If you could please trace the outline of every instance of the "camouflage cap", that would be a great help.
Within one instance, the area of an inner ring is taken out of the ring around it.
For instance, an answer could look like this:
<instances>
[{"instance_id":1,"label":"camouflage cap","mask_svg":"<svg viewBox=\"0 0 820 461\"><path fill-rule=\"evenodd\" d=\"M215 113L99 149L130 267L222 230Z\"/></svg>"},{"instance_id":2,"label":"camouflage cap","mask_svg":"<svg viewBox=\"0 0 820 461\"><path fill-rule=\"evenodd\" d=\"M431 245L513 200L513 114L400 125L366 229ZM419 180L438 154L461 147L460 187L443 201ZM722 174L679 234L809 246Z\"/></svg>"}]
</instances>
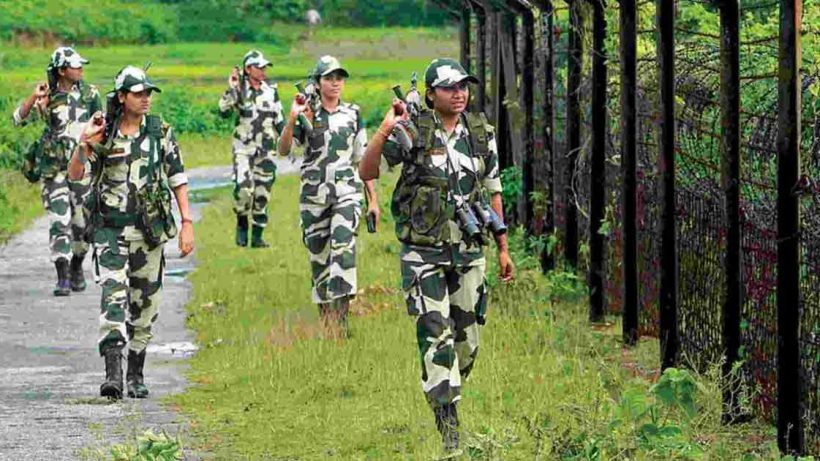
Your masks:
<instances>
[{"instance_id":1,"label":"camouflage cap","mask_svg":"<svg viewBox=\"0 0 820 461\"><path fill-rule=\"evenodd\" d=\"M57 69L65 67L76 68L80 68L89 63L89 61L81 57L82 56L71 47L60 47L55 50L51 56L50 67Z\"/></svg>"},{"instance_id":2,"label":"camouflage cap","mask_svg":"<svg viewBox=\"0 0 820 461\"><path fill-rule=\"evenodd\" d=\"M114 91L140 92L144 90L152 90L158 92L162 92L147 76L144 70L133 66L128 66L119 71L119 72L115 78L115 86Z\"/></svg>"},{"instance_id":3,"label":"camouflage cap","mask_svg":"<svg viewBox=\"0 0 820 461\"><path fill-rule=\"evenodd\" d=\"M428 66L425 72L425 83L427 88L443 87L447 87L466 80L471 83L479 83L477 78L467 73L461 65L455 60L448 58L439 58L433 60Z\"/></svg>"},{"instance_id":4,"label":"camouflage cap","mask_svg":"<svg viewBox=\"0 0 820 461\"><path fill-rule=\"evenodd\" d=\"M256 67L261 68L271 65L271 62L266 59L263 55L261 51L257 50L249 50L245 55L243 59L243 66L252 66Z\"/></svg>"},{"instance_id":5,"label":"camouflage cap","mask_svg":"<svg viewBox=\"0 0 820 461\"><path fill-rule=\"evenodd\" d=\"M349 78L349 73L342 67L340 61L336 58L329 55L321 56L311 74L313 77L318 78L325 76L337 71L342 74L345 78Z\"/></svg>"}]
</instances>

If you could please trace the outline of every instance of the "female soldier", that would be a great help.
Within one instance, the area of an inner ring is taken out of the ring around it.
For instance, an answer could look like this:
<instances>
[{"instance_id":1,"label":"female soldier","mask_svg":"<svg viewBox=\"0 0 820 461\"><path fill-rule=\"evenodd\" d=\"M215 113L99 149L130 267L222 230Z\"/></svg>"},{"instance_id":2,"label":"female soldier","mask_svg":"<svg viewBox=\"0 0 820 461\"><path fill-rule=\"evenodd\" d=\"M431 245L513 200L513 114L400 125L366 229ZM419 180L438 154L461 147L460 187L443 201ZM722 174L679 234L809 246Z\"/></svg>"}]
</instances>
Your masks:
<instances>
[{"instance_id":1,"label":"female soldier","mask_svg":"<svg viewBox=\"0 0 820 461\"><path fill-rule=\"evenodd\" d=\"M177 142L169 126L159 116L148 115L153 93L160 91L147 77L142 69L128 65L116 75L114 92L109 94L109 105L106 123L98 113L80 137L80 145L73 154L69 168L70 178L79 178L84 174L86 157L90 162L93 177L92 208L94 254L102 289L99 352L105 359L106 378L100 389L101 395L113 398L122 398L122 379L121 350L128 342L127 392L130 397L143 398L149 393L142 377L146 348L152 336L151 329L158 315L159 298L164 268L163 244L176 235L177 229L171 211L171 189L175 196L182 222L178 247L183 257L192 251L194 242L193 227L188 205L187 178ZM102 143L104 131L108 138Z\"/></svg>"},{"instance_id":2,"label":"female soldier","mask_svg":"<svg viewBox=\"0 0 820 461\"><path fill-rule=\"evenodd\" d=\"M14 124L21 127L27 123L33 108L44 117L47 125L38 144L37 162L39 166L39 172L35 172L36 166L33 157L26 167L32 175L27 175L32 182L42 177L42 202L50 217L49 242L52 261L55 265L58 278L54 292L54 296L67 296L72 291L82 291L86 288L82 267L88 244L85 239L85 219L82 204L89 190L90 176L81 177L74 181L68 181L66 172L69 158L76 145L83 127L91 115L102 109L99 90L83 81L83 65L89 63L70 47L60 47L53 52L47 71L49 82L38 84L33 93L15 111L13 116Z\"/></svg>"},{"instance_id":3,"label":"female soldier","mask_svg":"<svg viewBox=\"0 0 820 461\"><path fill-rule=\"evenodd\" d=\"M257 50L251 50L244 55L242 71L235 67L228 79L229 87L219 101L219 112L226 117L235 109L238 113L233 137L234 209L237 216L236 241L237 246L248 246L248 236L249 214L252 222L251 248L265 248L269 246L261 236L268 222L267 209L276 172L274 160L276 142L284 124L284 118L276 84L269 85L265 80L265 69L272 64Z\"/></svg>"},{"instance_id":4,"label":"female soldier","mask_svg":"<svg viewBox=\"0 0 820 461\"><path fill-rule=\"evenodd\" d=\"M318 304L323 321L329 326L334 319L342 329L343 334L347 333L347 316L350 300L356 294L355 239L361 214L362 185L357 168L367 144L366 131L357 105L343 102L341 96L348 73L334 56L322 56L309 77L318 87L318 101L314 106L296 96L280 141L279 151L283 156L290 152L293 138L306 145L301 171L300 211L304 242L308 249L312 272L312 299ZM365 185L369 203L369 211L378 222L379 210L373 181L367 181ZM296 122L303 111L311 122L312 129Z\"/></svg>"},{"instance_id":5,"label":"female soldier","mask_svg":"<svg viewBox=\"0 0 820 461\"><path fill-rule=\"evenodd\" d=\"M477 115L465 113L469 97L468 82L477 82L476 78L466 73L459 63L451 59L435 59L428 67L425 74L427 110L416 117L411 145L400 143L396 123L408 119L405 104L395 100L368 148L359 169L361 177L366 180L377 178L382 153L390 166L402 163L402 172L393 196L392 210L395 218L397 235L402 244L400 255L402 279L409 314L415 317L422 367L422 388L432 409L446 450L451 451L458 448L456 401L460 400L461 381L466 379L474 365L479 345L479 325L484 323L486 308L485 261L481 244L483 237L477 231L470 209L485 205L483 194L489 194L491 207L500 218L503 211L496 145L493 130L482 114ZM506 235L496 233L501 280L513 278L513 266L507 248Z\"/></svg>"}]
</instances>

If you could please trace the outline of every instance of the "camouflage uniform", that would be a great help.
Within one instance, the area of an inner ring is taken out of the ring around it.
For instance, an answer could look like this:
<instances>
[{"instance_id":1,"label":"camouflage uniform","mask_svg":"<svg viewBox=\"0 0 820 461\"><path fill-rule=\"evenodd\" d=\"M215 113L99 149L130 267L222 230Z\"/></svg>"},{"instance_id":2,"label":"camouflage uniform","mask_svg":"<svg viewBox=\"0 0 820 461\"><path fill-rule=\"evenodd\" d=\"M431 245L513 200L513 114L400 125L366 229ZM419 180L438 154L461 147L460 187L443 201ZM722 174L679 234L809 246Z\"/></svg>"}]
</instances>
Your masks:
<instances>
[{"instance_id":1,"label":"camouflage uniform","mask_svg":"<svg viewBox=\"0 0 820 461\"><path fill-rule=\"evenodd\" d=\"M219 101L219 110L225 116L235 109L238 113L237 123L233 136L233 160L235 211L238 216L252 216L253 225L263 229L267 224L267 206L275 179L276 167L274 159L278 138L284 127L285 121L276 83L270 86L263 81L259 90L255 89L246 81L241 89L228 88ZM252 50L245 55L244 64L264 67L271 64L258 51Z\"/></svg>"},{"instance_id":2,"label":"camouflage uniform","mask_svg":"<svg viewBox=\"0 0 820 461\"><path fill-rule=\"evenodd\" d=\"M56 262L61 259L67 260L73 255L82 260L88 249L88 244L85 239L86 220L83 212L82 204L90 189L90 175L86 174L80 181L69 181L67 177L67 167L70 156L77 144L84 125L91 115L102 108L99 92L94 86L80 81L68 92L64 92L55 87L50 89L49 102L43 117L47 125L41 138L42 152L40 163L42 181L41 198L50 220L49 235L49 243L52 261ZM67 47L60 47L53 53L49 69L58 69L65 66L80 67L88 62L72 49ZM31 117L24 119L20 116L22 107L18 106L13 115L13 121L16 126L23 126L30 122Z\"/></svg>"},{"instance_id":3,"label":"camouflage uniform","mask_svg":"<svg viewBox=\"0 0 820 461\"><path fill-rule=\"evenodd\" d=\"M363 184L358 174L358 166L367 145L366 131L357 105L340 101L335 111L330 112L321 106L314 108L313 130L309 136L301 125L297 124L293 137L306 145L301 171L300 216L304 242L308 250L312 274L312 302L322 305L337 299L354 296L357 290L355 241L362 211ZM313 73L316 79L336 71L347 74L334 57L322 57Z\"/></svg>"},{"instance_id":4,"label":"camouflage uniform","mask_svg":"<svg viewBox=\"0 0 820 461\"><path fill-rule=\"evenodd\" d=\"M143 230L136 224L139 218L136 198L148 183L150 156L156 162L158 179L170 202L170 191L188 182L178 144L170 127L163 122L160 139L153 139L148 125L150 116L146 116L137 135L128 136L116 132L111 149L102 154L92 154L89 159L95 179L99 176L99 218L102 225L95 229L93 240L99 280L102 290L99 348L101 355L109 348L122 348L127 340L130 351L137 353L144 351L152 336L152 325L157 320L164 268L163 243L176 234L175 226L164 234L159 245L150 245L146 240ZM143 87L158 91L147 79L139 68L127 67L119 74L117 87L123 86L121 79L138 79ZM135 84L130 91L139 92L142 88ZM151 146L155 141L158 145L155 150Z\"/></svg>"},{"instance_id":5,"label":"camouflage uniform","mask_svg":"<svg viewBox=\"0 0 820 461\"><path fill-rule=\"evenodd\" d=\"M460 401L461 381L466 379L473 367L479 347L479 326L483 321L487 306L485 274L485 259L480 245L466 241L452 211L459 202L471 203L482 186L488 194L501 192L496 144L492 127L482 117L463 115L452 134L448 135L434 113L424 112L434 132L426 142L423 134L417 134L415 146L408 149L399 142L395 129L384 145L383 156L391 167L402 163L402 173L393 198L392 212L396 220L396 232L403 245L400 253L402 280L408 313L415 317L422 372L422 388L433 410ZM485 138L476 145L470 138L467 120L480 121ZM427 87L437 86L441 81L431 83L428 69ZM466 79L464 74L452 79L456 82ZM439 209L443 210L440 215L430 214Z\"/></svg>"}]
</instances>

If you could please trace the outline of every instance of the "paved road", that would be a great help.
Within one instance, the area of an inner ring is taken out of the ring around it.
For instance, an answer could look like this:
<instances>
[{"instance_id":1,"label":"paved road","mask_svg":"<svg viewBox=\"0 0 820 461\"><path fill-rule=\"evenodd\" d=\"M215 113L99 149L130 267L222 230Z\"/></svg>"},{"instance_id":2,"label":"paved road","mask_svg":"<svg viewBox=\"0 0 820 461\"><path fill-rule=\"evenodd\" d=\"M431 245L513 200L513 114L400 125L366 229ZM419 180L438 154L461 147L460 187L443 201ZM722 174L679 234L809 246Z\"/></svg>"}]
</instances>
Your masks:
<instances>
[{"instance_id":1,"label":"paved road","mask_svg":"<svg viewBox=\"0 0 820 461\"><path fill-rule=\"evenodd\" d=\"M126 399L119 403L110 403L98 397L99 386L104 376L104 365L96 350L100 289L93 282L90 257L86 258L84 269L89 286L86 291L66 298L56 298L51 295L55 277L47 247L48 221L42 216L28 229L0 248L0 459L20 461L77 459L90 448L120 441L128 434L162 428L172 434L185 432L185 419L160 404L161 397L182 391L186 385L184 375L186 357L194 352L191 335L185 328L185 305L192 291L183 274L195 264L195 255L180 259L175 240L166 246L167 266L171 275L166 277L159 317L146 364L146 380L152 396L144 400ZM230 181L230 167L196 169L190 173L192 188L208 188ZM279 172L287 173L298 166L282 161ZM199 219L202 204L192 204L194 219Z\"/></svg>"}]
</instances>

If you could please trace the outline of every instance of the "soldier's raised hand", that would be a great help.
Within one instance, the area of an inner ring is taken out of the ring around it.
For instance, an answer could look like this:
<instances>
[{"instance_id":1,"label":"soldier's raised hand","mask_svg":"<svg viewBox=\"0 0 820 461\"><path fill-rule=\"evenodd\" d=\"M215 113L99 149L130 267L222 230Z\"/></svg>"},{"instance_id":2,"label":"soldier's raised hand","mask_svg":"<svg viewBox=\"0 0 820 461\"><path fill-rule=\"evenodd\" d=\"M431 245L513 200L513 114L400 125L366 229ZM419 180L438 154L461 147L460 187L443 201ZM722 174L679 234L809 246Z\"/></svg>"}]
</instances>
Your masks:
<instances>
[{"instance_id":1,"label":"soldier's raised hand","mask_svg":"<svg viewBox=\"0 0 820 461\"><path fill-rule=\"evenodd\" d=\"M296 117L300 114L306 112L308 108L307 103L307 99L304 95L297 93L294 97L291 107L290 114L292 117Z\"/></svg>"},{"instance_id":2,"label":"soldier's raised hand","mask_svg":"<svg viewBox=\"0 0 820 461\"><path fill-rule=\"evenodd\" d=\"M40 99L48 97L49 86L47 82L42 82L37 85L34 89L32 94L35 98Z\"/></svg>"},{"instance_id":3,"label":"soldier's raised hand","mask_svg":"<svg viewBox=\"0 0 820 461\"><path fill-rule=\"evenodd\" d=\"M394 98L390 109L386 113L381 126L389 130L390 130L400 121L409 119L409 115L405 103L398 98Z\"/></svg>"},{"instance_id":4,"label":"soldier's raised hand","mask_svg":"<svg viewBox=\"0 0 820 461\"><path fill-rule=\"evenodd\" d=\"M85 128L80 137L80 143L84 143L95 144L101 142L105 127L105 120L101 112L94 113L87 123Z\"/></svg>"},{"instance_id":5,"label":"soldier's raised hand","mask_svg":"<svg viewBox=\"0 0 820 461\"><path fill-rule=\"evenodd\" d=\"M239 87L240 75L240 71L238 67L234 67L232 70L228 80L228 83L231 88L235 88L235 89Z\"/></svg>"}]
</instances>

